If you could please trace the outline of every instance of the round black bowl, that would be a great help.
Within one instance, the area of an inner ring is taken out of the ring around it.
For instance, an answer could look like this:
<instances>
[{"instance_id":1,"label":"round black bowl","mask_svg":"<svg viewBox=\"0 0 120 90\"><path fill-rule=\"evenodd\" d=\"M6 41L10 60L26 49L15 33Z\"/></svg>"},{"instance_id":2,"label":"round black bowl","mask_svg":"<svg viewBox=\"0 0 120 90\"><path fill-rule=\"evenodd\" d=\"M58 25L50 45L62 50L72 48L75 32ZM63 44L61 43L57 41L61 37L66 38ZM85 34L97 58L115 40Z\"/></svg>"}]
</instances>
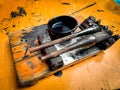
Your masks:
<instances>
[{"instance_id":1,"label":"round black bowl","mask_svg":"<svg viewBox=\"0 0 120 90\"><path fill-rule=\"evenodd\" d=\"M69 34L71 34L71 32L73 32L75 27L76 27L78 23L77 22L75 18L74 20L74 18L70 16L67 16L63 15L65 16L60 16L53 18L50 20L49 20L48 24L48 28L49 32L51 35L51 36L55 37L53 36L58 37L63 37Z\"/></svg>"}]
</instances>

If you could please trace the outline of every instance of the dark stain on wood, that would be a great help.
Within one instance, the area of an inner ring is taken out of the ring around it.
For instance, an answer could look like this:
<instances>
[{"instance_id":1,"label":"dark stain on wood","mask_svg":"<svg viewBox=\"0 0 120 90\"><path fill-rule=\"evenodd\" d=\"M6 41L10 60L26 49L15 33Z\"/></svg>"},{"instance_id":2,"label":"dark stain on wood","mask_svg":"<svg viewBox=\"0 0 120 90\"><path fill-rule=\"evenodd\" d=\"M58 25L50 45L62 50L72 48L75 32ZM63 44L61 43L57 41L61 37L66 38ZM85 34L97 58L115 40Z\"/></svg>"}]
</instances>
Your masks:
<instances>
[{"instance_id":1,"label":"dark stain on wood","mask_svg":"<svg viewBox=\"0 0 120 90\"><path fill-rule=\"evenodd\" d=\"M12 18L15 18L19 16L26 16L27 14L24 8L22 7L17 7L17 11L12 11L10 15Z\"/></svg>"},{"instance_id":2,"label":"dark stain on wood","mask_svg":"<svg viewBox=\"0 0 120 90\"><path fill-rule=\"evenodd\" d=\"M104 10L98 9L97 8L97 12L104 12Z\"/></svg>"},{"instance_id":3,"label":"dark stain on wood","mask_svg":"<svg viewBox=\"0 0 120 90\"><path fill-rule=\"evenodd\" d=\"M32 13L32 15L36 13L32 12L31 15Z\"/></svg>"},{"instance_id":4,"label":"dark stain on wood","mask_svg":"<svg viewBox=\"0 0 120 90\"><path fill-rule=\"evenodd\" d=\"M22 7L17 7L18 10L20 15L27 15L27 14L24 8Z\"/></svg>"},{"instance_id":5,"label":"dark stain on wood","mask_svg":"<svg viewBox=\"0 0 120 90\"><path fill-rule=\"evenodd\" d=\"M2 22L7 19L8 18L4 18L3 17Z\"/></svg>"},{"instance_id":6,"label":"dark stain on wood","mask_svg":"<svg viewBox=\"0 0 120 90\"><path fill-rule=\"evenodd\" d=\"M7 29L10 27L5 27L4 30L7 31Z\"/></svg>"},{"instance_id":7,"label":"dark stain on wood","mask_svg":"<svg viewBox=\"0 0 120 90\"><path fill-rule=\"evenodd\" d=\"M13 25L12 25L13 28L17 26Z\"/></svg>"},{"instance_id":8,"label":"dark stain on wood","mask_svg":"<svg viewBox=\"0 0 120 90\"><path fill-rule=\"evenodd\" d=\"M42 20L40 19L36 22L40 22Z\"/></svg>"},{"instance_id":9,"label":"dark stain on wood","mask_svg":"<svg viewBox=\"0 0 120 90\"><path fill-rule=\"evenodd\" d=\"M96 2L93 3L88 5L84 7L79 9L79 10L72 12L74 13L72 13L68 15L72 15L84 10L97 4Z\"/></svg>"},{"instance_id":10,"label":"dark stain on wood","mask_svg":"<svg viewBox=\"0 0 120 90\"><path fill-rule=\"evenodd\" d=\"M6 32L6 35L9 35L9 32Z\"/></svg>"},{"instance_id":11,"label":"dark stain on wood","mask_svg":"<svg viewBox=\"0 0 120 90\"><path fill-rule=\"evenodd\" d=\"M4 18L1 20L1 24L3 24L3 22L10 21L10 19L6 18Z\"/></svg>"},{"instance_id":12,"label":"dark stain on wood","mask_svg":"<svg viewBox=\"0 0 120 90\"><path fill-rule=\"evenodd\" d=\"M12 11L10 15L13 19L14 18L18 16L17 12L16 11Z\"/></svg>"},{"instance_id":13,"label":"dark stain on wood","mask_svg":"<svg viewBox=\"0 0 120 90\"><path fill-rule=\"evenodd\" d=\"M61 4L65 5L69 5L71 4L67 2L63 2Z\"/></svg>"},{"instance_id":14,"label":"dark stain on wood","mask_svg":"<svg viewBox=\"0 0 120 90\"><path fill-rule=\"evenodd\" d=\"M115 28L115 26L111 25L112 28Z\"/></svg>"}]
</instances>

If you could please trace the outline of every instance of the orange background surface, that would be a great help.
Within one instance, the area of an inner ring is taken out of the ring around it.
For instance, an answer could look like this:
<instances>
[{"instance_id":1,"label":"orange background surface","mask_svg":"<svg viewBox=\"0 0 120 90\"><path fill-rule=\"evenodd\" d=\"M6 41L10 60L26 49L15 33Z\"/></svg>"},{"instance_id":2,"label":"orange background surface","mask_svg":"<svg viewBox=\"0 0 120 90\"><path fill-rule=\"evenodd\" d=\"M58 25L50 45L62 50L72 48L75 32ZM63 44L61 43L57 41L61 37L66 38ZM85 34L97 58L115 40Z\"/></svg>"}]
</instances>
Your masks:
<instances>
[{"instance_id":1,"label":"orange background surface","mask_svg":"<svg viewBox=\"0 0 120 90\"><path fill-rule=\"evenodd\" d=\"M117 4L112 1L114 0L60 0L0 0L0 12L1 10L0 19L0 86L1 90L107 90L116 89L120 88L120 40L117 41L113 46L108 49L104 51L104 53L86 60L80 63L68 68L64 70L63 69L63 73L62 77L57 77L53 75L49 77L45 78L41 80L35 85L30 87L20 88L18 87L17 78L11 52L9 45L8 33L17 31L22 29L40 25L42 24L46 24L50 18L61 15L68 15L75 11L76 11L86 6L95 2L97 3L95 5L85 9L72 15L74 17L79 18L81 15L84 19L91 15L95 16L97 19L101 19L103 25L108 25L110 29L115 33L113 34L120 34L120 8ZM15 18L11 18L10 13L17 10L17 7L23 7L25 10L27 14L26 16L20 16Z\"/></svg>"}]
</instances>

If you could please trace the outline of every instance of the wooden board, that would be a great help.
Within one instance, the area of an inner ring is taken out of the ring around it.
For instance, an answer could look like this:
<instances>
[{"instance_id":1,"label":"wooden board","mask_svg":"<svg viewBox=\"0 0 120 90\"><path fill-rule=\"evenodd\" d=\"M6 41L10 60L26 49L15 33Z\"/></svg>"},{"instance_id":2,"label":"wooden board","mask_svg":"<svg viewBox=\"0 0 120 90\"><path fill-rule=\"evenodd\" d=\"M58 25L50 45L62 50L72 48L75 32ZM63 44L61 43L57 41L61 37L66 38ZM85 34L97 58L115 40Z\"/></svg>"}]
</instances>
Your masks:
<instances>
[{"instance_id":1,"label":"wooden board","mask_svg":"<svg viewBox=\"0 0 120 90\"><path fill-rule=\"evenodd\" d=\"M63 60L60 56L50 59L45 62L42 62L39 57L42 55L50 54L51 53L57 50L55 46L48 47L42 50L32 53L29 52L29 48L36 46L40 44L42 44L46 42L52 41L47 29L47 25L42 25L31 28L22 30L21 30L17 32L13 33L9 35L11 49L13 54L13 58L15 65L18 78L19 84L21 86L33 85L34 84L40 79L47 76L51 75L74 64L79 62L85 59L95 55L102 51L97 47L91 47L90 49L86 49L85 52L80 53L80 52L76 51L81 54L77 54L77 58L78 56L81 58L79 58L73 62L69 63L70 64L65 65Z\"/></svg>"}]
</instances>

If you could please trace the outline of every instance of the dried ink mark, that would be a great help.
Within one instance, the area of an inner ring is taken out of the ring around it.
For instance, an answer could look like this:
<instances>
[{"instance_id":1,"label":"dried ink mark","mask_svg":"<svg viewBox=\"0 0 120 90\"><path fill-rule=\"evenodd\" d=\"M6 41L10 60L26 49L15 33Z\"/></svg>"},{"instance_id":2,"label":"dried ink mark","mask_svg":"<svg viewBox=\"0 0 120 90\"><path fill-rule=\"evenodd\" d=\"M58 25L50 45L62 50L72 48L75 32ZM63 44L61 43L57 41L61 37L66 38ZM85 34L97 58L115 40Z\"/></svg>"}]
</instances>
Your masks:
<instances>
[{"instance_id":1,"label":"dried ink mark","mask_svg":"<svg viewBox=\"0 0 120 90\"><path fill-rule=\"evenodd\" d=\"M111 25L112 28L115 28L115 26Z\"/></svg>"},{"instance_id":2,"label":"dried ink mark","mask_svg":"<svg viewBox=\"0 0 120 90\"><path fill-rule=\"evenodd\" d=\"M83 10L93 6L97 3L95 2L93 3L88 5L74 12L68 15L72 15L77 13Z\"/></svg>"},{"instance_id":3,"label":"dried ink mark","mask_svg":"<svg viewBox=\"0 0 120 90\"><path fill-rule=\"evenodd\" d=\"M1 22L7 21L11 20L7 18L3 18Z\"/></svg>"},{"instance_id":4,"label":"dried ink mark","mask_svg":"<svg viewBox=\"0 0 120 90\"><path fill-rule=\"evenodd\" d=\"M18 16L17 12L16 11L12 11L10 15L13 19L14 18Z\"/></svg>"},{"instance_id":5,"label":"dried ink mark","mask_svg":"<svg viewBox=\"0 0 120 90\"><path fill-rule=\"evenodd\" d=\"M15 26L16 25L12 25L13 29Z\"/></svg>"},{"instance_id":6,"label":"dried ink mark","mask_svg":"<svg viewBox=\"0 0 120 90\"><path fill-rule=\"evenodd\" d=\"M26 16L27 14L24 8L22 7L17 7L17 11L12 11L10 15L13 19L14 18L20 16Z\"/></svg>"},{"instance_id":7,"label":"dried ink mark","mask_svg":"<svg viewBox=\"0 0 120 90\"><path fill-rule=\"evenodd\" d=\"M97 12L104 12L104 10L97 9Z\"/></svg>"},{"instance_id":8,"label":"dried ink mark","mask_svg":"<svg viewBox=\"0 0 120 90\"><path fill-rule=\"evenodd\" d=\"M7 31L7 29L10 27L5 27L4 30Z\"/></svg>"},{"instance_id":9,"label":"dried ink mark","mask_svg":"<svg viewBox=\"0 0 120 90\"><path fill-rule=\"evenodd\" d=\"M63 2L60 4L69 5L71 4L67 2Z\"/></svg>"},{"instance_id":10,"label":"dried ink mark","mask_svg":"<svg viewBox=\"0 0 120 90\"><path fill-rule=\"evenodd\" d=\"M36 22L40 22L42 20L40 19Z\"/></svg>"},{"instance_id":11,"label":"dried ink mark","mask_svg":"<svg viewBox=\"0 0 120 90\"><path fill-rule=\"evenodd\" d=\"M22 7L17 7L18 11L18 14L22 16L24 15L28 15L27 14L24 8Z\"/></svg>"}]
</instances>

